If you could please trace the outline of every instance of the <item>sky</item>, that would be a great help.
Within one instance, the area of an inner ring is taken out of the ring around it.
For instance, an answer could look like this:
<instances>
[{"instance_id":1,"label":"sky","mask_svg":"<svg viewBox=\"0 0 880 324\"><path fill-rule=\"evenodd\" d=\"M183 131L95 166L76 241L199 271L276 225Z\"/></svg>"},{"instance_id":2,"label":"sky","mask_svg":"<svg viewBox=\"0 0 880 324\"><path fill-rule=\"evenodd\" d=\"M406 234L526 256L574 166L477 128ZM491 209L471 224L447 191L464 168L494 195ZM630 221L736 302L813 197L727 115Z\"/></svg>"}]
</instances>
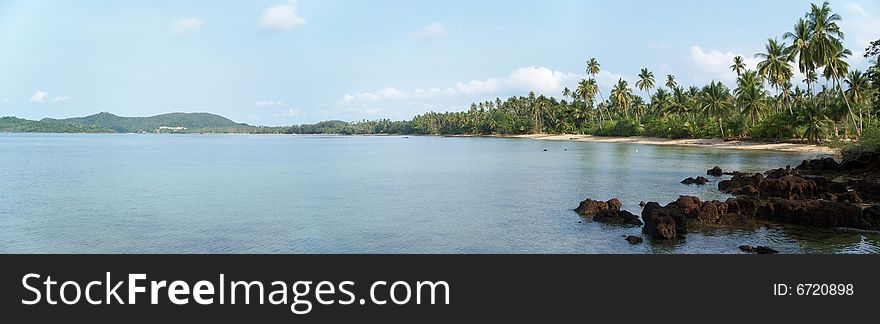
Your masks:
<instances>
[{"instance_id":1,"label":"sky","mask_svg":"<svg viewBox=\"0 0 880 324\"><path fill-rule=\"evenodd\" d=\"M728 68L734 55L743 55L753 68L757 61L752 55L762 50L768 38L780 38L808 11L810 1L780 0L711 1L689 0L649 1L503 0L490 1L320 0L193 1L0 0L0 114L32 119L83 116L105 111L124 116L146 116L172 112L211 112L254 125L289 125L335 119L350 121L381 118L406 119L428 111L465 111L472 102L535 93L559 97L564 86L573 88L584 75L586 59L596 57L604 70L597 78L604 93L621 77L633 84L641 67L653 71L658 85L664 84L666 74L674 74L680 85L703 84L715 79L731 85L736 75ZM832 1L832 8L843 17L844 44L855 53L849 63L863 71L870 63L861 57L869 41L880 38L880 0Z\"/></svg>"}]
</instances>

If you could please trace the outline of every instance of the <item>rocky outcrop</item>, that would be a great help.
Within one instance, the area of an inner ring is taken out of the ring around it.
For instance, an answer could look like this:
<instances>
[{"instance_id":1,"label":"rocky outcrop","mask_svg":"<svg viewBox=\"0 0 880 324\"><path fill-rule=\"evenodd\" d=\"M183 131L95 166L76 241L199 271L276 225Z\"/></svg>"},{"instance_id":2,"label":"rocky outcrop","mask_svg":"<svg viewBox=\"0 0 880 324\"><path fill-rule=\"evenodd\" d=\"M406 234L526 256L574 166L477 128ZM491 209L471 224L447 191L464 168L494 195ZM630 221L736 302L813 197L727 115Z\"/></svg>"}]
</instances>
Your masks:
<instances>
[{"instance_id":1,"label":"rocky outcrop","mask_svg":"<svg viewBox=\"0 0 880 324\"><path fill-rule=\"evenodd\" d=\"M631 235L628 236L624 239L631 244L640 244L644 241L642 237L635 236Z\"/></svg>"},{"instance_id":2,"label":"rocky outcrop","mask_svg":"<svg viewBox=\"0 0 880 324\"><path fill-rule=\"evenodd\" d=\"M587 199L581 202L575 210L579 214L587 216L591 216L596 214L603 210L615 210L619 211L622 205L618 198L614 198L604 202L591 199Z\"/></svg>"},{"instance_id":3,"label":"rocky outcrop","mask_svg":"<svg viewBox=\"0 0 880 324\"><path fill-rule=\"evenodd\" d=\"M819 174L832 171L836 171L839 166L838 162L833 158L828 157L820 159L806 160L795 168L800 172L808 174Z\"/></svg>"},{"instance_id":4,"label":"rocky outcrop","mask_svg":"<svg viewBox=\"0 0 880 324\"><path fill-rule=\"evenodd\" d=\"M868 230L880 230L880 217L868 211L863 211L859 206L849 203L820 200L802 200L774 199L757 209L756 216L762 219L799 225L823 228L850 228Z\"/></svg>"},{"instance_id":5,"label":"rocky outcrop","mask_svg":"<svg viewBox=\"0 0 880 324\"><path fill-rule=\"evenodd\" d=\"M715 168L710 169L707 171L707 175L711 176L720 177L724 175L724 173L722 169L718 166L713 167Z\"/></svg>"},{"instance_id":6,"label":"rocky outcrop","mask_svg":"<svg viewBox=\"0 0 880 324\"><path fill-rule=\"evenodd\" d=\"M778 254L779 252L774 249L764 246L756 246L744 245L739 247L740 250L744 252L750 253L765 254Z\"/></svg>"},{"instance_id":7,"label":"rocky outcrop","mask_svg":"<svg viewBox=\"0 0 880 324\"><path fill-rule=\"evenodd\" d=\"M625 210L604 209L596 213L593 217L593 221L604 223L617 224L630 225L634 225L639 226L644 224L639 218L639 217Z\"/></svg>"},{"instance_id":8,"label":"rocky outcrop","mask_svg":"<svg viewBox=\"0 0 880 324\"><path fill-rule=\"evenodd\" d=\"M681 181L682 184L691 185L695 184L698 185L704 185L709 182L709 179L701 176L699 176L695 178L694 177L690 177Z\"/></svg>"},{"instance_id":9,"label":"rocky outcrop","mask_svg":"<svg viewBox=\"0 0 880 324\"><path fill-rule=\"evenodd\" d=\"M644 222L643 232L655 238L666 239L673 239L683 237L687 233L686 220L683 214L676 208L661 207L658 203L654 202L647 203L642 212L642 219Z\"/></svg>"}]
</instances>

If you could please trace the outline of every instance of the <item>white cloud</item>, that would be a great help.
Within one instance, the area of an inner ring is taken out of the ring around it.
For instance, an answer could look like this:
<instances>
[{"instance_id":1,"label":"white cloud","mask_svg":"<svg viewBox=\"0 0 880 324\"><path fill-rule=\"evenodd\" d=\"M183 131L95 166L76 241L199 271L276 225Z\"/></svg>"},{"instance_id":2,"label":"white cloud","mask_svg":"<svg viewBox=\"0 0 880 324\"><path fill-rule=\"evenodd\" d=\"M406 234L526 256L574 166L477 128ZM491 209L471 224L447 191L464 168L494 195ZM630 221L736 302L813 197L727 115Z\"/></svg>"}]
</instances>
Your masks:
<instances>
[{"instance_id":1,"label":"white cloud","mask_svg":"<svg viewBox=\"0 0 880 324\"><path fill-rule=\"evenodd\" d=\"M404 90L394 87L387 87L377 91L346 94L332 107L316 113L325 118L361 118L366 115L375 118L390 118L394 119L409 118L415 115L429 111L453 111L465 109L473 102L491 100L497 97L504 98L513 95L525 95L531 90L537 94L559 97L565 86L574 89L578 82L587 75L563 72L543 67L529 66L513 70L507 76L490 78L480 80L460 81L445 87L417 88L413 90ZM612 85L616 84L620 78L630 80L624 76L606 71L603 71L595 77L606 97Z\"/></svg>"},{"instance_id":2,"label":"white cloud","mask_svg":"<svg viewBox=\"0 0 880 324\"><path fill-rule=\"evenodd\" d=\"M280 101L270 100L260 100L262 101L258 101L253 105L258 106L284 106L284 103Z\"/></svg>"},{"instance_id":3,"label":"white cloud","mask_svg":"<svg viewBox=\"0 0 880 324\"><path fill-rule=\"evenodd\" d=\"M289 118L295 118L300 117L304 114L300 111L295 109L288 109L287 111L282 113L281 116Z\"/></svg>"},{"instance_id":4,"label":"white cloud","mask_svg":"<svg viewBox=\"0 0 880 324\"><path fill-rule=\"evenodd\" d=\"M48 91L38 90L29 98L29 101L35 103L59 103L67 101L72 98L68 96L60 95L56 96L51 100Z\"/></svg>"},{"instance_id":5,"label":"white cloud","mask_svg":"<svg viewBox=\"0 0 880 324\"><path fill-rule=\"evenodd\" d=\"M430 39L443 38L449 35L443 23L435 22L425 26L421 29L417 31L410 33L410 37L417 39Z\"/></svg>"},{"instance_id":6,"label":"white cloud","mask_svg":"<svg viewBox=\"0 0 880 324\"><path fill-rule=\"evenodd\" d=\"M201 28L203 24L203 21L197 18L189 18L183 19L175 23L173 29L173 33L177 34L181 34L195 31Z\"/></svg>"},{"instance_id":7,"label":"white cloud","mask_svg":"<svg viewBox=\"0 0 880 324\"><path fill-rule=\"evenodd\" d=\"M45 91L39 90L32 95L29 99L30 102L45 103L48 98L49 94Z\"/></svg>"},{"instance_id":8,"label":"white cloud","mask_svg":"<svg viewBox=\"0 0 880 324\"><path fill-rule=\"evenodd\" d=\"M870 16L860 4L856 3L848 3L845 5L845 9L847 10L861 15L870 17Z\"/></svg>"},{"instance_id":9,"label":"white cloud","mask_svg":"<svg viewBox=\"0 0 880 324\"><path fill-rule=\"evenodd\" d=\"M757 69L757 65L760 60L755 58L751 55L737 54L730 51L724 52L717 50L704 51L700 46L694 46L690 47L690 60L698 71L705 74L696 77L702 81L707 81L713 79L721 81L731 81L736 79L736 73L732 71L730 67L733 63L734 57L738 55L742 56L746 64L746 68L754 70Z\"/></svg>"},{"instance_id":10,"label":"white cloud","mask_svg":"<svg viewBox=\"0 0 880 324\"><path fill-rule=\"evenodd\" d=\"M298 15L297 10L297 5L295 1L290 1L286 3L274 5L269 7L264 10L260 21L260 29L267 31L288 31L303 26L307 23L306 19Z\"/></svg>"}]
</instances>

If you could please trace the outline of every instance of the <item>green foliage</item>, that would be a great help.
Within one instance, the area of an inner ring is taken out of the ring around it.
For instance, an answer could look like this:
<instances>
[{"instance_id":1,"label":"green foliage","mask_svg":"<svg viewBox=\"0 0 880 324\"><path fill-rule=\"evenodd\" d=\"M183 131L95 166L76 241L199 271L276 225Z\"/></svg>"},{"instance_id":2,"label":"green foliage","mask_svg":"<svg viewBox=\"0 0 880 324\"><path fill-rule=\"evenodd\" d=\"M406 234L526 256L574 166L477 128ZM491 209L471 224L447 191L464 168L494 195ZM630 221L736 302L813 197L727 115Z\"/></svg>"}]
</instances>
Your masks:
<instances>
[{"instance_id":1,"label":"green foliage","mask_svg":"<svg viewBox=\"0 0 880 324\"><path fill-rule=\"evenodd\" d=\"M749 129L749 134L752 139L763 140L770 140L775 141L792 139L797 137L794 116L792 116L786 112L780 112L761 120L754 126Z\"/></svg>"},{"instance_id":2,"label":"green foliage","mask_svg":"<svg viewBox=\"0 0 880 324\"><path fill-rule=\"evenodd\" d=\"M0 132L27 133L112 133L113 131L108 129L92 125L86 125L74 123L49 123L38 121L29 120L12 117L2 117L0 120Z\"/></svg>"},{"instance_id":3,"label":"green foliage","mask_svg":"<svg viewBox=\"0 0 880 324\"><path fill-rule=\"evenodd\" d=\"M183 132L199 132L206 129L216 130L249 128L249 125L236 123L224 117L207 113L176 113L166 114L149 117L122 117L109 113L103 112L90 116L64 119L44 119L40 122L51 124L70 124L93 125L101 128L110 129L116 132L124 133L154 132L162 127L173 128L184 128L187 130L168 130Z\"/></svg>"},{"instance_id":4,"label":"green foliage","mask_svg":"<svg viewBox=\"0 0 880 324\"><path fill-rule=\"evenodd\" d=\"M850 160L857 159L866 155L875 155L880 153L880 127L876 126L865 128L860 139L854 143L846 146L841 150L844 160Z\"/></svg>"}]
</instances>

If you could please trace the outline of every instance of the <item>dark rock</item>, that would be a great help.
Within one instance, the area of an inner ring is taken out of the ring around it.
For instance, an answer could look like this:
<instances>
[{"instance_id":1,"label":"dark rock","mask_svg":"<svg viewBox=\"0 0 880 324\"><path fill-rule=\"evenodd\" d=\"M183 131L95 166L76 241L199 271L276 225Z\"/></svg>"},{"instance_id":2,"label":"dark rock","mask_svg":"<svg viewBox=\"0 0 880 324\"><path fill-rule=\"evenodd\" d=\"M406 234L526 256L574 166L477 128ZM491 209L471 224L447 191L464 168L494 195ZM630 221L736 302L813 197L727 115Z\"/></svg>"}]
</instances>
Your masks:
<instances>
[{"instance_id":1,"label":"dark rock","mask_svg":"<svg viewBox=\"0 0 880 324\"><path fill-rule=\"evenodd\" d=\"M740 250L744 252L750 253L765 254L778 254L779 252L774 249L764 246L756 246L744 245L739 247Z\"/></svg>"},{"instance_id":2,"label":"dark rock","mask_svg":"<svg viewBox=\"0 0 880 324\"><path fill-rule=\"evenodd\" d=\"M818 197L820 193L815 182L796 175L787 175L777 178L770 178L766 179L759 184L757 188L762 198L803 199L812 199Z\"/></svg>"},{"instance_id":3,"label":"dark rock","mask_svg":"<svg viewBox=\"0 0 880 324\"><path fill-rule=\"evenodd\" d=\"M630 225L639 225L639 226L643 224L639 217L627 211L623 210L603 209L598 212L593 218L593 221L603 223L619 224Z\"/></svg>"},{"instance_id":4,"label":"dark rock","mask_svg":"<svg viewBox=\"0 0 880 324\"><path fill-rule=\"evenodd\" d=\"M820 174L825 172L834 171L838 169L839 165L835 159L829 157L820 159L806 160L798 166L796 168L798 171L810 174Z\"/></svg>"},{"instance_id":5,"label":"dark rock","mask_svg":"<svg viewBox=\"0 0 880 324\"><path fill-rule=\"evenodd\" d=\"M683 184L690 185L694 184L699 185L704 185L709 182L709 179L708 179L704 177L700 176L695 178L691 177L690 177L686 179L681 182Z\"/></svg>"},{"instance_id":6,"label":"dark rock","mask_svg":"<svg viewBox=\"0 0 880 324\"><path fill-rule=\"evenodd\" d=\"M849 203L820 200L800 200L774 199L757 209L756 216L763 219L799 225L824 228L850 228L868 230L880 230L880 219L870 213L864 212L857 205Z\"/></svg>"},{"instance_id":7,"label":"dark rock","mask_svg":"<svg viewBox=\"0 0 880 324\"><path fill-rule=\"evenodd\" d=\"M776 250L768 247L762 246L758 246L754 248L754 251L758 254L777 254L780 253Z\"/></svg>"},{"instance_id":8,"label":"dark rock","mask_svg":"<svg viewBox=\"0 0 880 324\"><path fill-rule=\"evenodd\" d=\"M751 185L746 185L746 186L735 188L728 191L728 193L729 193L736 196L750 196L755 197L759 196L759 192L758 189Z\"/></svg>"},{"instance_id":9,"label":"dark rock","mask_svg":"<svg viewBox=\"0 0 880 324\"><path fill-rule=\"evenodd\" d=\"M544 152L547 152L549 150L547 149L543 149Z\"/></svg>"},{"instance_id":10,"label":"dark rock","mask_svg":"<svg viewBox=\"0 0 880 324\"><path fill-rule=\"evenodd\" d=\"M644 201L641 201L639 204L640 207L643 208L647 205L646 204Z\"/></svg>"},{"instance_id":11,"label":"dark rock","mask_svg":"<svg viewBox=\"0 0 880 324\"><path fill-rule=\"evenodd\" d=\"M589 216L594 215L603 210L609 209L614 210L620 210L621 206L620 202L616 197L606 202L600 201L596 201L591 199L587 199L581 202L575 211L580 214Z\"/></svg>"},{"instance_id":12,"label":"dark rock","mask_svg":"<svg viewBox=\"0 0 880 324\"><path fill-rule=\"evenodd\" d=\"M662 239L673 239L684 236L687 231L686 224L686 220L683 214L676 208L661 207L658 203L654 202L647 203L642 212L642 219L646 225L643 228L643 232L655 238Z\"/></svg>"},{"instance_id":13,"label":"dark rock","mask_svg":"<svg viewBox=\"0 0 880 324\"><path fill-rule=\"evenodd\" d=\"M719 177L723 176L724 172L723 171L719 166L715 166L715 167L707 171L707 175L718 177Z\"/></svg>"},{"instance_id":14,"label":"dark rock","mask_svg":"<svg viewBox=\"0 0 880 324\"><path fill-rule=\"evenodd\" d=\"M629 236L628 236L624 239L627 241L631 244L639 244L643 243L643 238L641 237L631 235Z\"/></svg>"},{"instance_id":15,"label":"dark rock","mask_svg":"<svg viewBox=\"0 0 880 324\"><path fill-rule=\"evenodd\" d=\"M857 192L847 192L837 196L837 201L842 202L857 204L859 204L863 202L862 198L860 196Z\"/></svg>"},{"instance_id":16,"label":"dark rock","mask_svg":"<svg viewBox=\"0 0 880 324\"><path fill-rule=\"evenodd\" d=\"M763 182L764 178L763 174L759 174L749 175L740 173L733 176L732 180L726 180L719 182L718 186L721 191L729 192L734 189L747 186L752 186L756 188Z\"/></svg>"},{"instance_id":17,"label":"dark rock","mask_svg":"<svg viewBox=\"0 0 880 324\"><path fill-rule=\"evenodd\" d=\"M778 179L783 177L792 175L796 176L800 176L800 174L797 170L793 170L790 166L786 166L786 168L781 168L769 170L764 173L767 179Z\"/></svg>"}]
</instances>

